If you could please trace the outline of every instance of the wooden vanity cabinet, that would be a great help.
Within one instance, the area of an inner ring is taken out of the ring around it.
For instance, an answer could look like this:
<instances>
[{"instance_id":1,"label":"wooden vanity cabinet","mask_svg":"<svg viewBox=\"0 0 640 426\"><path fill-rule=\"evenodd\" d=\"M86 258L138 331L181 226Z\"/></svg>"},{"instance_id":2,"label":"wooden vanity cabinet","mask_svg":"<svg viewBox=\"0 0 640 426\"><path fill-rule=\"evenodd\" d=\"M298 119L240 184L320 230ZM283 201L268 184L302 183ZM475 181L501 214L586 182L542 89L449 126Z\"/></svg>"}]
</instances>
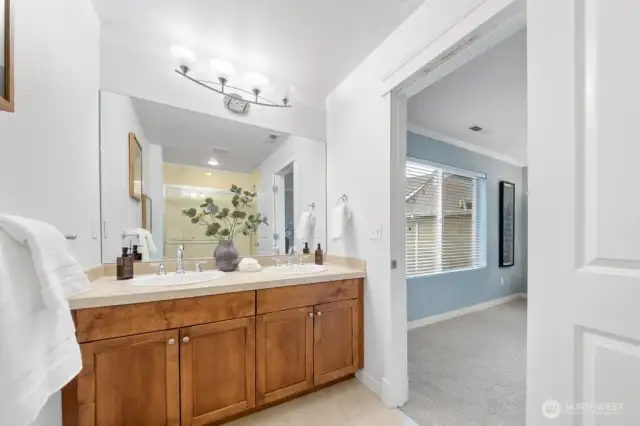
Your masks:
<instances>
[{"instance_id":1,"label":"wooden vanity cabinet","mask_svg":"<svg viewBox=\"0 0 640 426\"><path fill-rule=\"evenodd\" d=\"M78 310L73 312L84 363L81 373L62 390L63 426L195 426L221 423L239 415L296 395L311 391L316 387L355 373L363 364L362 296L363 279L338 281L184 299Z\"/></svg>"},{"instance_id":2,"label":"wooden vanity cabinet","mask_svg":"<svg viewBox=\"0 0 640 426\"><path fill-rule=\"evenodd\" d=\"M255 407L255 317L249 317L180 329L180 366L182 421L182 426L199 426L223 419Z\"/></svg>"},{"instance_id":3,"label":"wooden vanity cabinet","mask_svg":"<svg viewBox=\"0 0 640 426\"><path fill-rule=\"evenodd\" d=\"M313 307L304 307L294 309L263 314L257 317L257 332L256 336L257 360L257 400L259 404L270 403L311 389L314 384L314 357L313 348L314 328Z\"/></svg>"},{"instance_id":4,"label":"wooden vanity cabinet","mask_svg":"<svg viewBox=\"0 0 640 426\"><path fill-rule=\"evenodd\" d=\"M63 391L63 410L64 426L129 426L137 425L160 426L180 426L179 356L178 330L170 330L81 344L83 367L79 375Z\"/></svg>"},{"instance_id":5,"label":"wooden vanity cabinet","mask_svg":"<svg viewBox=\"0 0 640 426\"><path fill-rule=\"evenodd\" d=\"M360 368L360 353L361 327L358 300L348 300L314 306L314 385L321 385L354 373Z\"/></svg>"}]
</instances>

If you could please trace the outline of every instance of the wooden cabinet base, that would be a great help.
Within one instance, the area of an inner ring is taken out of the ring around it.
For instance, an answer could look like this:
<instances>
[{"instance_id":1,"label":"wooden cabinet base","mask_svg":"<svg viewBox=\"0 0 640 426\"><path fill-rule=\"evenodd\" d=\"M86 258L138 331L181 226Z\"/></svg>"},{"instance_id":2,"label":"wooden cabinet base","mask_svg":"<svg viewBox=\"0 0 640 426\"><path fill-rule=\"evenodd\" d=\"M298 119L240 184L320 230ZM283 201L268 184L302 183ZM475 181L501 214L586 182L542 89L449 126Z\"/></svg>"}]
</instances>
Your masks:
<instances>
[{"instance_id":1,"label":"wooden cabinet base","mask_svg":"<svg viewBox=\"0 0 640 426\"><path fill-rule=\"evenodd\" d=\"M363 280L339 281L185 299L73 311L83 358L82 372L62 390L63 426L194 426L222 424L314 391L350 377L363 366Z\"/></svg>"}]
</instances>

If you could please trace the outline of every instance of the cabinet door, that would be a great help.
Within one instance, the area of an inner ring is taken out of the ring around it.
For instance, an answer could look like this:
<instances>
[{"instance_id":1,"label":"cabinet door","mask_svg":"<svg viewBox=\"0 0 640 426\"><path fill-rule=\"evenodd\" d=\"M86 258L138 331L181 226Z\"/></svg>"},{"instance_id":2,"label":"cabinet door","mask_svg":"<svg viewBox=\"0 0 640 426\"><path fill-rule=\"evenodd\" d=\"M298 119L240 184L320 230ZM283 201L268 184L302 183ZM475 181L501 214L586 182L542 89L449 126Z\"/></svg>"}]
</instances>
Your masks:
<instances>
[{"instance_id":1,"label":"cabinet door","mask_svg":"<svg viewBox=\"0 0 640 426\"><path fill-rule=\"evenodd\" d=\"M179 359L178 330L171 330L81 344L83 368L78 377L64 390L63 403L65 410L64 424L73 424L81 426L179 426L180 419L179 404ZM73 401L71 408L66 410L68 401Z\"/></svg>"},{"instance_id":2,"label":"cabinet door","mask_svg":"<svg viewBox=\"0 0 640 426\"><path fill-rule=\"evenodd\" d=\"M249 317L184 328L180 332L182 426L203 425L234 415L255 406L255 318Z\"/></svg>"},{"instance_id":3,"label":"cabinet door","mask_svg":"<svg viewBox=\"0 0 640 426\"><path fill-rule=\"evenodd\" d=\"M257 404L263 404L273 402L309 389L313 386L313 308L306 307L260 315L257 318Z\"/></svg>"},{"instance_id":4,"label":"cabinet door","mask_svg":"<svg viewBox=\"0 0 640 426\"><path fill-rule=\"evenodd\" d=\"M357 300L349 300L315 306L314 337L314 382L316 386L356 372L360 364L360 352L359 347L361 328L359 310L359 304Z\"/></svg>"}]
</instances>

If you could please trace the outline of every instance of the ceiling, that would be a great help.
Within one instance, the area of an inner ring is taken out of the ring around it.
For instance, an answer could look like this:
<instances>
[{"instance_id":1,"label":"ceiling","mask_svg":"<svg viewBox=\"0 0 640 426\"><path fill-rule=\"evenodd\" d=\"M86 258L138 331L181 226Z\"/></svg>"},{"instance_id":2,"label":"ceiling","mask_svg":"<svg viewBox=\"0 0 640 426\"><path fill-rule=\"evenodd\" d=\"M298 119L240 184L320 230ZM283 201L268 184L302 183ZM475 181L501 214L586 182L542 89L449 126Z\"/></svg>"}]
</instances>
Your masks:
<instances>
[{"instance_id":1,"label":"ceiling","mask_svg":"<svg viewBox=\"0 0 640 426\"><path fill-rule=\"evenodd\" d=\"M431 131L478 148L479 152L494 153L502 159L509 159L518 164L526 164L527 117L526 74L526 29L522 29L483 54L475 58L425 89L409 100L408 117L410 128L424 128ZM475 124L485 129L477 133L468 129Z\"/></svg>"},{"instance_id":2,"label":"ceiling","mask_svg":"<svg viewBox=\"0 0 640 426\"><path fill-rule=\"evenodd\" d=\"M195 69L207 70L210 58L217 57L227 60L239 70L257 71L271 79L273 91L281 91L290 86L296 87L293 99L310 105L324 105L327 95L370 53L421 4L424 0L318 0L314 1L286 0L253 0L231 1L209 0L94 0L101 23L103 35L108 32L110 38L118 38L123 46L134 47L149 54L170 56L169 46L173 44L185 45L194 51L198 60Z\"/></svg>"},{"instance_id":3,"label":"ceiling","mask_svg":"<svg viewBox=\"0 0 640 426\"><path fill-rule=\"evenodd\" d=\"M133 98L133 104L138 116L146 138L151 143L162 146L163 162L203 167L211 167L207 163L213 156L220 164L213 169L245 173L251 173L270 155L280 147L288 135L279 133L268 129L174 107L154 102ZM280 135L274 143L266 141L272 132Z\"/></svg>"}]
</instances>

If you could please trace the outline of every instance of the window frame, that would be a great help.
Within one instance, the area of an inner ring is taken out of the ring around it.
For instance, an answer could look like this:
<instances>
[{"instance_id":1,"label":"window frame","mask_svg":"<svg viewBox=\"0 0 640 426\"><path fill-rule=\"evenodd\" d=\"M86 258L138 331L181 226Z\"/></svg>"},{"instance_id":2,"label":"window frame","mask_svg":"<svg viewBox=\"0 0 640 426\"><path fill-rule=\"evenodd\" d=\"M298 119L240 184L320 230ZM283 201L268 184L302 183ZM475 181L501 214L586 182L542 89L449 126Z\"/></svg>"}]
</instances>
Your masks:
<instances>
[{"instance_id":1,"label":"window frame","mask_svg":"<svg viewBox=\"0 0 640 426\"><path fill-rule=\"evenodd\" d=\"M474 182L481 184L474 190L474 211L479 217L476 231L480 237L475 239L473 244L481 244L480 251L480 260L477 266L448 270L439 270L432 272L409 275L408 268L405 272L406 279L414 279L438 275L479 270L487 268L487 253L488 249L487 226L487 177L486 173L471 170L419 158L415 157L407 156L405 160L405 174L406 170L407 162L411 162L420 164L440 170L440 173L450 173L474 179ZM407 212L405 202L405 236L408 219ZM407 256L407 241L405 240L404 248L405 252L405 260ZM442 209L442 199L440 199L438 210ZM439 264L442 269L442 261L440 260Z\"/></svg>"}]
</instances>

